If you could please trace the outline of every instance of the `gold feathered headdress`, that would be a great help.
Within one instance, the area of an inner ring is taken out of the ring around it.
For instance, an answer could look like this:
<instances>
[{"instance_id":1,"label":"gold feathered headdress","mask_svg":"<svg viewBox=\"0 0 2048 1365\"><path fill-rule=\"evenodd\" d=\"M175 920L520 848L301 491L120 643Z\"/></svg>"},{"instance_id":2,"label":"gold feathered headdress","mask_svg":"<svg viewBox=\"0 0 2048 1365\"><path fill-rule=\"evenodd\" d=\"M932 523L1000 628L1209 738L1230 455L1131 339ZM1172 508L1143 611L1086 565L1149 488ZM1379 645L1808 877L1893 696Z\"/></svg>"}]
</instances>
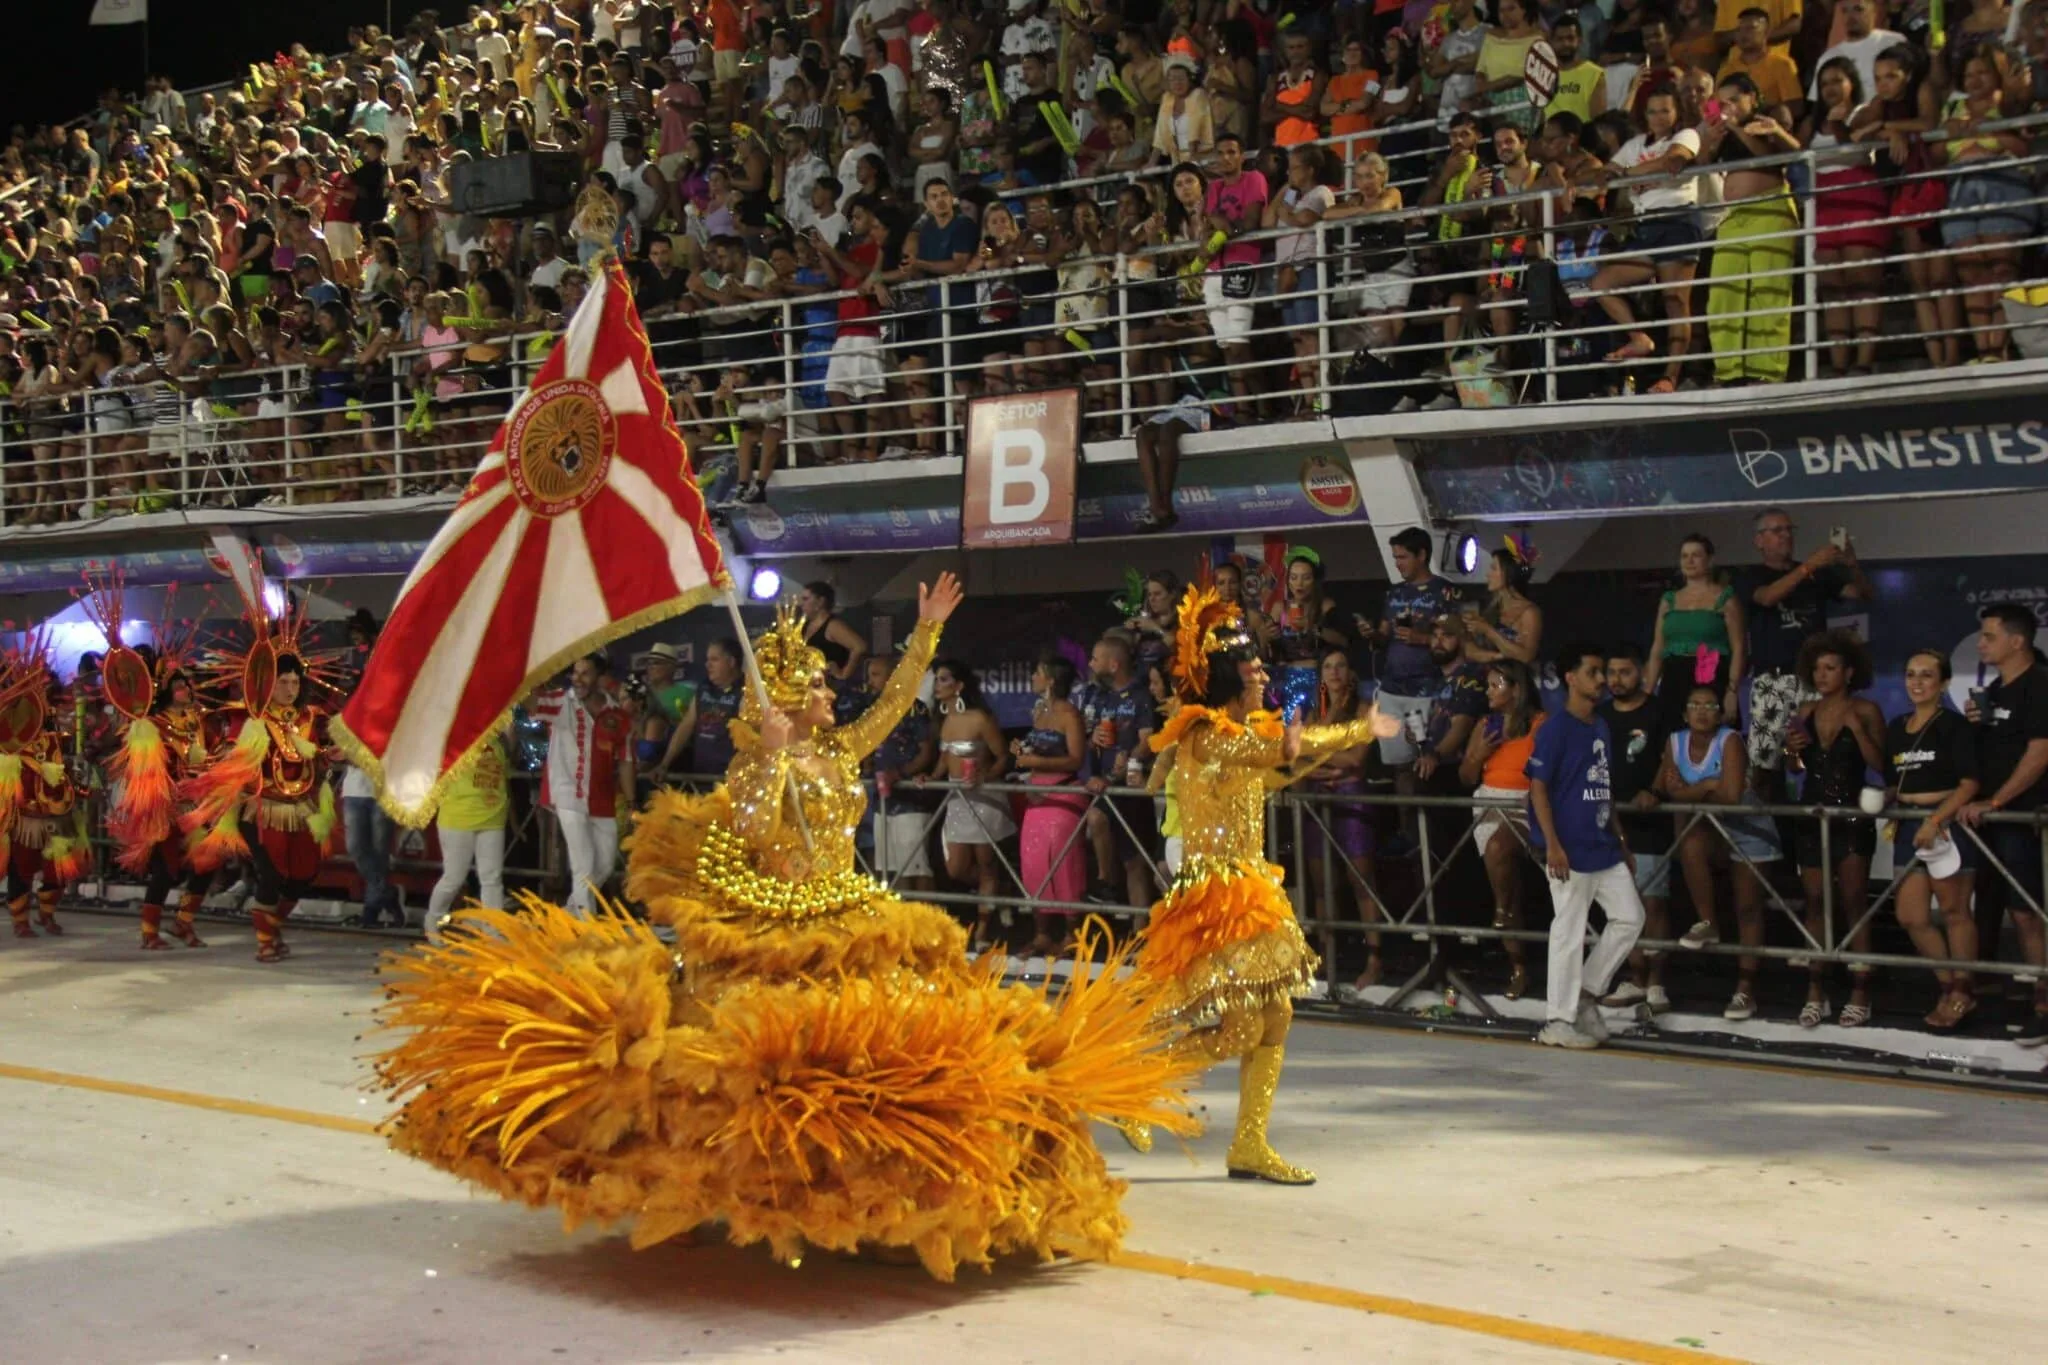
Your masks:
<instances>
[{"instance_id":1,"label":"gold feathered headdress","mask_svg":"<svg viewBox=\"0 0 2048 1365\"><path fill-rule=\"evenodd\" d=\"M1212 654L1251 644L1238 606L1223 601L1213 587L1190 587L1182 599L1178 614L1176 670L1179 696L1186 702L1200 703L1209 689L1208 657Z\"/></svg>"},{"instance_id":2,"label":"gold feathered headdress","mask_svg":"<svg viewBox=\"0 0 2048 1365\"><path fill-rule=\"evenodd\" d=\"M806 707L811 689L826 681L827 661L820 650L806 642L801 614L790 604L778 606L775 625L755 642L755 654L770 701L775 707L792 713ZM740 719L757 730L763 717L758 693L749 687L745 693Z\"/></svg>"}]
</instances>

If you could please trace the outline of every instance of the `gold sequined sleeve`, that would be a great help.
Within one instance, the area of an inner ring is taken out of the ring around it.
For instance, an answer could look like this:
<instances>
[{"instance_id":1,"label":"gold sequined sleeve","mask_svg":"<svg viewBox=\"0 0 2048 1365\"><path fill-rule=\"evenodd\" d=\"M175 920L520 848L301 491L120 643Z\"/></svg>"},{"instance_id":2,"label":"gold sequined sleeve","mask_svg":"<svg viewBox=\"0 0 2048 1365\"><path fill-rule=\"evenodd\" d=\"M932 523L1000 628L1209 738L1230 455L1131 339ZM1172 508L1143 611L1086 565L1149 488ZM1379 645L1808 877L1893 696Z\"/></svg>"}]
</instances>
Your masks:
<instances>
[{"instance_id":1,"label":"gold sequined sleeve","mask_svg":"<svg viewBox=\"0 0 2048 1365\"><path fill-rule=\"evenodd\" d=\"M784 803L787 797L787 756L779 752L742 751L734 757L727 771L725 783L732 805L736 830L749 844L760 847L772 844L781 832Z\"/></svg>"},{"instance_id":2,"label":"gold sequined sleeve","mask_svg":"<svg viewBox=\"0 0 2048 1365\"><path fill-rule=\"evenodd\" d=\"M862 715L839 729L838 738L843 749L856 758L863 758L877 749L909 712L916 699L924 675L932 666L942 628L940 622L920 620L906 645L902 656L877 699Z\"/></svg>"},{"instance_id":3,"label":"gold sequined sleeve","mask_svg":"<svg viewBox=\"0 0 2048 1365\"><path fill-rule=\"evenodd\" d=\"M1308 726L1303 729L1298 757L1303 760L1319 758L1335 754L1373 742L1376 738L1372 728L1372 716L1369 714L1346 724Z\"/></svg>"}]
</instances>

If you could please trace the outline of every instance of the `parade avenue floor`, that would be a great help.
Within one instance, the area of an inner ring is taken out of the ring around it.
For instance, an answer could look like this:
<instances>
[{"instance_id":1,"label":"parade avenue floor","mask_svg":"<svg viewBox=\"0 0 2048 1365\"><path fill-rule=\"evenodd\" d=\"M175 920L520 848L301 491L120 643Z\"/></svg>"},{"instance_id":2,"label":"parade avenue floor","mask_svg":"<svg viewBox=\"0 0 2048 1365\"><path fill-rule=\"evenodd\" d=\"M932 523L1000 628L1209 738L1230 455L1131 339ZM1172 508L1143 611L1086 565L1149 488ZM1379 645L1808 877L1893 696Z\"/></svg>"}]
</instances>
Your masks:
<instances>
[{"instance_id":1,"label":"parade avenue floor","mask_svg":"<svg viewBox=\"0 0 2048 1365\"><path fill-rule=\"evenodd\" d=\"M1215 1072L1202 1093L1210 1128L1187 1155L1169 1142L1139 1158L1103 1129L1112 1168L1130 1180L1127 1252L1113 1264L1010 1265L942 1286L914 1267L814 1255L794 1270L709 1239L636 1253L603 1231L564 1236L554 1216L472 1196L450 1177L390 1153L371 1132L381 1101L359 1088L376 944L358 935L299 930L287 964L258 966L246 926L209 925L210 950L140 954L128 920L71 914L65 938L0 942L0 1359L10 1362L650 1362L683 1359L932 1362L1279 1361L1317 1356L1365 1361L1770 1361L2039 1360L2048 1335L2048 1166L2042 1101L1942 1088L1351 1026L1302 1023L1293 1038L1272 1132L1277 1150L1321 1173L1308 1190L1227 1181L1220 1164L1235 1104L1235 1072Z\"/></svg>"}]
</instances>

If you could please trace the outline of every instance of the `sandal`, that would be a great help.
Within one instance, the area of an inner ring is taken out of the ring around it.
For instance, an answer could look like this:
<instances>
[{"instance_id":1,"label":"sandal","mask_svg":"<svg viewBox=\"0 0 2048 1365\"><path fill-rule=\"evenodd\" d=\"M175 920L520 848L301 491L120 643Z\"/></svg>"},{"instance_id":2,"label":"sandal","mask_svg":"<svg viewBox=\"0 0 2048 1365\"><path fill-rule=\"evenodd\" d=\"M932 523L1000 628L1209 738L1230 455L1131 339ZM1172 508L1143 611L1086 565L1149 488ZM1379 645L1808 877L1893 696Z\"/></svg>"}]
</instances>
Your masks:
<instances>
[{"instance_id":1,"label":"sandal","mask_svg":"<svg viewBox=\"0 0 2048 1365\"><path fill-rule=\"evenodd\" d=\"M1526 968L1523 962L1515 961L1504 994L1508 1000L1517 1000L1526 992L1527 982Z\"/></svg>"},{"instance_id":2,"label":"sandal","mask_svg":"<svg viewBox=\"0 0 2048 1365\"><path fill-rule=\"evenodd\" d=\"M188 948L203 948L208 945L198 936L195 928L190 924L175 922L166 926L164 931L177 938Z\"/></svg>"},{"instance_id":3,"label":"sandal","mask_svg":"<svg viewBox=\"0 0 2048 1365\"><path fill-rule=\"evenodd\" d=\"M1802 1008L1797 1021L1800 1027L1810 1029L1818 1027L1824 1020L1830 1009L1829 1002L1823 997L1817 1000L1809 999Z\"/></svg>"},{"instance_id":4,"label":"sandal","mask_svg":"<svg viewBox=\"0 0 2048 1365\"><path fill-rule=\"evenodd\" d=\"M291 950L282 940L260 945L254 957L260 963L274 963L289 957Z\"/></svg>"},{"instance_id":5,"label":"sandal","mask_svg":"<svg viewBox=\"0 0 2048 1365\"><path fill-rule=\"evenodd\" d=\"M1952 991L1945 994L1935 1009L1925 1017L1924 1022L1931 1029L1944 1032L1953 1030L1976 1009L1978 1003L1974 994L1958 991Z\"/></svg>"},{"instance_id":6,"label":"sandal","mask_svg":"<svg viewBox=\"0 0 2048 1365\"><path fill-rule=\"evenodd\" d=\"M1844 1007L1837 1020L1839 1026L1852 1028L1860 1027L1868 1023L1871 1017L1871 1011L1868 1005L1851 1002Z\"/></svg>"}]
</instances>

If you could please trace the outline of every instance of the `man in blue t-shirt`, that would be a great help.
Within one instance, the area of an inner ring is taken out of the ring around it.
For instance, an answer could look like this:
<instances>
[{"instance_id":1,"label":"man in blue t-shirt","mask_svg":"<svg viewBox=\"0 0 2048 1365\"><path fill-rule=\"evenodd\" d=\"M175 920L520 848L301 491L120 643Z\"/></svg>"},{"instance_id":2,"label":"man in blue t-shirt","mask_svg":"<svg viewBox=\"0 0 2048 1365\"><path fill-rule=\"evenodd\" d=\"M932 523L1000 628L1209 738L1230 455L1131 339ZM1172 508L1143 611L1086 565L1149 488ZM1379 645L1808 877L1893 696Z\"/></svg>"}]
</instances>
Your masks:
<instances>
[{"instance_id":1,"label":"man in blue t-shirt","mask_svg":"<svg viewBox=\"0 0 2048 1365\"><path fill-rule=\"evenodd\" d=\"M1431 571L1432 542L1428 531L1413 526L1396 533L1390 540L1393 563L1400 580L1389 590L1378 622L1369 629L1371 641L1385 651L1377 703L1382 711L1403 723L1400 733L1378 741L1383 762L1401 772L1399 780L1405 792L1413 786L1405 769L1415 761L1433 703L1443 683L1443 668L1432 658L1431 639L1434 624L1442 617L1456 613L1457 586Z\"/></svg>"},{"instance_id":2,"label":"man in blue t-shirt","mask_svg":"<svg viewBox=\"0 0 2048 1365\"><path fill-rule=\"evenodd\" d=\"M1550 930L1545 1023L1535 1040L1541 1044L1577 1049L1596 1048L1609 1037L1597 1003L1640 936L1646 915L1635 884L1633 861L1613 814L1611 783L1612 737L1596 709L1604 687L1605 651L1596 645L1572 644L1557 655L1557 673L1566 690L1566 705L1539 729L1525 771L1528 776L1532 850L1544 858L1555 913ZM1580 959L1589 913L1597 900L1608 921L1589 956Z\"/></svg>"}]
</instances>

